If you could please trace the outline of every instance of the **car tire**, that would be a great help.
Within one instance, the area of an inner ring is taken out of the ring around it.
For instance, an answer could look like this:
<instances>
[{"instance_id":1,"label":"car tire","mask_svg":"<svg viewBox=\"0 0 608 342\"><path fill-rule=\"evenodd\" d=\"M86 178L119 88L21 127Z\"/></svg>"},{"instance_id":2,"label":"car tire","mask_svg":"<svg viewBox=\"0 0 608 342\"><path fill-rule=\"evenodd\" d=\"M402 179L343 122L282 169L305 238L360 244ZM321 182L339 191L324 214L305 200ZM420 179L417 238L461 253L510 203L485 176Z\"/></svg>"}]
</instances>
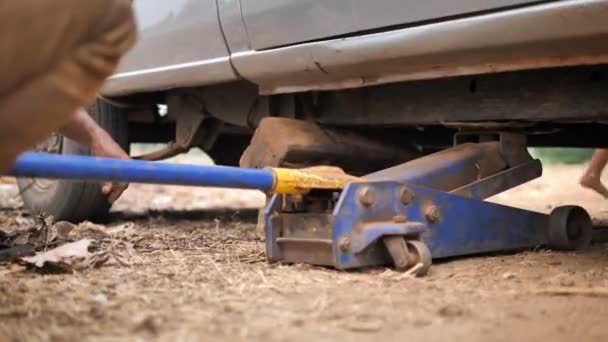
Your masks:
<instances>
[{"instance_id":1,"label":"car tire","mask_svg":"<svg viewBox=\"0 0 608 342\"><path fill-rule=\"evenodd\" d=\"M95 182L60 180L50 180L26 178L19 178L17 182L25 206L33 216L42 213L53 216L55 220L61 220L70 221L75 223L87 220L97 221L106 218L109 211L110 206L107 196L102 193L100 184ZM128 127L127 116L124 110L98 98L95 103L87 108L89 115L116 140L119 145L128 152L129 143L128 138ZM71 140L60 136L55 135L37 146L36 150L71 155L90 155L90 149L82 146Z\"/></svg>"}]
</instances>

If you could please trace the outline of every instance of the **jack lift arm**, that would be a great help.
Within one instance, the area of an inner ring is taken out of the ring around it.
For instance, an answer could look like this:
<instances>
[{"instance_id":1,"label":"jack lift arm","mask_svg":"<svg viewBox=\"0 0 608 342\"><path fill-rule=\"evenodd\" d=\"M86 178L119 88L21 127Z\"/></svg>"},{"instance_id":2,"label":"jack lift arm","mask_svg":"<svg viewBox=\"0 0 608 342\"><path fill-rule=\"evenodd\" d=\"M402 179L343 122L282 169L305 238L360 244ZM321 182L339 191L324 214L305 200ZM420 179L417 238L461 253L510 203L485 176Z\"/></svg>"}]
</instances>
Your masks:
<instances>
[{"instance_id":1,"label":"jack lift arm","mask_svg":"<svg viewBox=\"0 0 608 342\"><path fill-rule=\"evenodd\" d=\"M536 178L542 174L542 165L527 153L525 136L513 133L498 132L490 135L483 133L458 133L452 148L359 178L350 176L331 166L296 170L276 168L268 169L255 169L215 166L177 165L132 160L128 161L78 156L62 156L37 153L24 153L9 172L13 176L182 185L257 189L273 195L265 211L266 254L269 262L306 263L335 267L342 270L392 264L398 269L422 276L427 273L434 259L547 246L551 248L569 250L584 248L590 244L592 235L591 219L584 209L574 206L558 207L549 215L482 201L487 198Z\"/></svg>"}]
</instances>

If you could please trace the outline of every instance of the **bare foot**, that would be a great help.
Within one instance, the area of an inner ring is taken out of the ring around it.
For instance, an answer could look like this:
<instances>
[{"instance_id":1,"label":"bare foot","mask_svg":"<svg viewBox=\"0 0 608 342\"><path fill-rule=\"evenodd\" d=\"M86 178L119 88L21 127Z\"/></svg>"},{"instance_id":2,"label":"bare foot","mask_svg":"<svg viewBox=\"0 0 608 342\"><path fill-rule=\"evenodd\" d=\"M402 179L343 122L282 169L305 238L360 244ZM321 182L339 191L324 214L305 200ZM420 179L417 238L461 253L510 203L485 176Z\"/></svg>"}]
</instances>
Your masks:
<instances>
[{"instance_id":1,"label":"bare foot","mask_svg":"<svg viewBox=\"0 0 608 342\"><path fill-rule=\"evenodd\" d=\"M608 198L608 189L604 186L599 177L593 174L585 174L581 179L579 182L581 186L592 190L605 197L606 198Z\"/></svg>"}]
</instances>

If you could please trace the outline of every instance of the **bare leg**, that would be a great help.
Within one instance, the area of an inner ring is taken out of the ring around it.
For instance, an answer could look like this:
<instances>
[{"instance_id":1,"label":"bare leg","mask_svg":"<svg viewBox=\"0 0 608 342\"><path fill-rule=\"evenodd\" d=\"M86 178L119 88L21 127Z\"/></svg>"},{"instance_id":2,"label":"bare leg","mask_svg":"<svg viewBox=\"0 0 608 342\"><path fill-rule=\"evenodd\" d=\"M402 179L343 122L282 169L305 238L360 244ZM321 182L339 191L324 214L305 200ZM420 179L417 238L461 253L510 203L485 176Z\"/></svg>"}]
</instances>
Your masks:
<instances>
[{"instance_id":1,"label":"bare leg","mask_svg":"<svg viewBox=\"0 0 608 342\"><path fill-rule=\"evenodd\" d=\"M608 190L601 181L601 176L604 169L608 162L608 149L598 149L594 154L586 171L580 180L580 184L584 187L593 190L608 199Z\"/></svg>"}]
</instances>

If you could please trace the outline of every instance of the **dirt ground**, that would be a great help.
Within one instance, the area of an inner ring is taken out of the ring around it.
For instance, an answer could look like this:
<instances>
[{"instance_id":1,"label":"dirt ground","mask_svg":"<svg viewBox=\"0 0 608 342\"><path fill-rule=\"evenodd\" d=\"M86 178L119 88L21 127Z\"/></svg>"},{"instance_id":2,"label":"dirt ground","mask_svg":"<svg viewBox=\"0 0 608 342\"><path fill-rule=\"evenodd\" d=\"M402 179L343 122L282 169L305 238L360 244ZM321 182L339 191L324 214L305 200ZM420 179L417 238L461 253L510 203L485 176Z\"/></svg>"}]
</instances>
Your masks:
<instances>
[{"instance_id":1,"label":"dirt ground","mask_svg":"<svg viewBox=\"0 0 608 342\"><path fill-rule=\"evenodd\" d=\"M514 254L474 257L435 263L428 277L410 278L385 268L348 273L302 265L270 265L265 262L262 242L255 237L256 208L263 204L263 197L256 192L131 185L129 192L115 205L112 221L106 225L109 239L130 242L133 248L124 264L115 263L73 274L43 275L24 271L16 266L0 266L0 341L116 341L212 341L216 340L315 341L335 340L422 341L608 341L608 245L600 243L585 252L563 253L540 250ZM585 205L599 221L608 217L608 203L600 197L576 186L581 167L548 167L543 178L494 198L498 202L547 212L560 203ZM14 184L6 181L0 187L0 228L16 229L33 225L33 219L21 211Z\"/></svg>"}]
</instances>

